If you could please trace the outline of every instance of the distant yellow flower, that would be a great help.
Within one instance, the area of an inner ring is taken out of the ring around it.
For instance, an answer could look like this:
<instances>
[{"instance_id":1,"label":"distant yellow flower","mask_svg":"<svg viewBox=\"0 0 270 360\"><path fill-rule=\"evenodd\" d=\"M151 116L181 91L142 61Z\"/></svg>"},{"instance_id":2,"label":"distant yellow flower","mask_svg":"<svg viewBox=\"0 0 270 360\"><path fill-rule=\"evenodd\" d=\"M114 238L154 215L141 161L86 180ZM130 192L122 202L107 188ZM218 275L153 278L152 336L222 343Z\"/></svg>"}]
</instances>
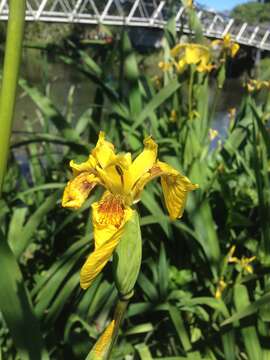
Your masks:
<instances>
[{"instance_id":1,"label":"distant yellow flower","mask_svg":"<svg viewBox=\"0 0 270 360\"><path fill-rule=\"evenodd\" d=\"M210 128L209 131L209 133L208 133L210 141L213 141L219 134L218 130Z\"/></svg>"},{"instance_id":2,"label":"distant yellow flower","mask_svg":"<svg viewBox=\"0 0 270 360\"><path fill-rule=\"evenodd\" d=\"M217 286L215 293L215 297L216 299L220 299L222 296L222 294L227 286L227 284L225 282L223 278L221 278L218 283Z\"/></svg>"},{"instance_id":3,"label":"distant yellow flower","mask_svg":"<svg viewBox=\"0 0 270 360\"><path fill-rule=\"evenodd\" d=\"M191 9L192 9L194 5L193 4L193 0L187 0L187 5L186 6Z\"/></svg>"},{"instance_id":4,"label":"distant yellow flower","mask_svg":"<svg viewBox=\"0 0 270 360\"><path fill-rule=\"evenodd\" d=\"M154 76L152 79L152 80L157 88L161 88L162 84L161 79L159 76Z\"/></svg>"},{"instance_id":5,"label":"distant yellow flower","mask_svg":"<svg viewBox=\"0 0 270 360\"><path fill-rule=\"evenodd\" d=\"M239 265L243 270L244 271L251 274L252 272L253 274L253 269L251 265L249 264L252 262L256 259L256 256L250 257L251 258L246 257L242 257L241 259L238 258L233 256L236 248L235 246L236 245L232 246L228 254L227 258L227 262L230 263L235 263Z\"/></svg>"},{"instance_id":6,"label":"distant yellow flower","mask_svg":"<svg viewBox=\"0 0 270 360\"><path fill-rule=\"evenodd\" d=\"M177 118L177 112L174 108L172 111L171 109L170 118L171 123L172 122L176 122Z\"/></svg>"},{"instance_id":7,"label":"distant yellow flower","mask_svg":"<svg viewBox=\"0 0 270 360\"><path fill-rule=\"evenodd\" d=\"M227 262L230 263L228 262L233 262L233 259L235 259L233 256L236 249L236 247L234 244L229 250L228 254L227 255Z\"/></svg>"},{"instance_id":8,"label":"distant yellow flower","mask_svg":"<svg viewBox=\"0 0 270 360\"><path fill-rule=\"evenodd\" d=\"M243 85L245 85L248 91L248 92L253 93L251 92L259 91L263 89L270 89L270 81L265 81L253 79L249 79L247 83Z\"/></svg>"},{"instance_id":9,"label":"distant yellow flower","mask_svg":"<svg viewBox=\"0 0 270 360\"><path fill-rule=\"evenodd\" d=\"M174 65L179 72L183 72L188 65L196 65L196 71L201 72L209 72L215 67L211 63L211 55L210 50L208 47L198 44L189 44L179 44L174 47L171 51L171 55L175 60Z\"/></svg>"},{"instance_id":10,"label":"distant yellow flower","mask_svg":"<svg viewBox=\"0 0 270 360\"><path fill-rule=\"evenodd\" d=\"M235 57L240 48L239 44L236 43L231 40L231 36L230 34L226 34L222 40L216 40L212 41L211 46L215 48L216 47L221 47L224 53L232 58Z\"/></svg>"},{"instance_id":11,"label":"distant yellow flower","mask_svg":"<svg viewBox=\"0 0 270 360\"><path fill-rule=\"evenodd\" d=\"M198 185L190 183L189 179L167 164L157 159L157 145L151 137L147 137L144 141L144 149L132 162L131 153L125 153L115 154L114 145L106 140L104 132L100 132L98 141L95 148L91 152L87 161L80 164L70 162L74 177L68 183L64 191L62 202L62 207L75 208L80 208L96 185L100 185L105 188L105 192L99 201L92 204L92 217L94 233L95 248L86 261L81 270L80 277L80 284L83 289L87 289L104 267L112 255L122 236L125 224L132 218L134 211L130 206L139 201L144 186L153 179L160 176L166 206L172 220L182 216L188 192L197 189Z\"/></svg>"},{"instance_id":12,"label":"distant yellow flower","mask_svg":"<svg viewBox=\"0 0 270 360\"><path fill-rule=\"evenodd\" d=\"M161 70L166 71L171 69L172 68L172 64L171 63L163 62L165 61L160 61L158 65Z\"/></svg>"},{"instance_id":13,"label":"distant yellow flower","mask_svg":"<svg viewBox=\"0 0 270 360\"><path fill-rule=\"evenodd\" d=\"M230 120L235 118L236 112L236 108L232 107L234 108L229 108L228 111L229 118Z\"/></svg>"}]
</instances>

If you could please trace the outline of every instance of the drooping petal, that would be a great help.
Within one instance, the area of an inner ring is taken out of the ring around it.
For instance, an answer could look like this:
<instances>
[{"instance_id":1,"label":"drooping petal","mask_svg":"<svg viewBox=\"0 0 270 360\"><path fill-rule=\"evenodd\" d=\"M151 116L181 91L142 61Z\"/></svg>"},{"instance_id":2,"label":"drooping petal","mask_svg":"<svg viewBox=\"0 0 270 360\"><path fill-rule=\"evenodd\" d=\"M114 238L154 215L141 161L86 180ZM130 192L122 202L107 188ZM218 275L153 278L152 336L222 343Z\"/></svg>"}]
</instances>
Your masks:
<instances>
[{"instance_id":1,"label":"drooping petal","mask_svg":"<svg viewBox=\"0 0 270 360\"><path fill-rule=\"evenodd\" d=\"M119 197L112 198L113 195L106 192L105 195L100 202L92 203L92 213L94 233L95 249L87 259L81 270L80 277L80 283L82 288L84 289L88 288L96 277L102 270L112 255L113 252L120 240L125 223L131 218L133 211L131 208L124 208L122 201Z\"/></svg>"},{"instance_id":2,"label":"drooping petal","mask_svg":"<svg viewBox=\"0 0 270 360\"><path fill-rule=\"evenodd\" d=\"M74 209L80 208L87 198L91 191L99 182L99 181L94 174L90 174L87 172L83 172L76 176L71 180L67 184L64 190L62 201L62 206L70 208L76 208Z\"/></svg>"},{"instance_id":3,"label":"drooping petal","mask_svg":"<svg viewBox=\"0 0 270 360\"><path fill-rule=\"evenodd\" d=\"M182 175L176 170L167 164L162 162L158 162L156 166L159 166L163 172L161 176L161 183L165 201L166 206L168 210L170 216L172 220L182 217L187 198L188 192L194 190L198 188L198 184L192 184L188 178Z\"/></svg>"},{"instance_id":4,"label":"drooping petal","mask_svg":"<svg viewBox=\"0 0 270 360\"><path fill-rule=\"evenodd\" d=\"M173 219L179 218L182 216L184 209L188 192L194 190L198 188L198 184L192 184L188 178L182 175L176 170L169 165L161 161L157 161L154 165L137 183L133 190L133 196L135 202L139 200L142 191L145 185L150 181L155 178L159 176L161 177L161 183L167 209L172 220Z\"/></svg>"},{"instance_id":5,"label":"drooping petal","mask_svg":"<svg viewBox=\"0 0 270 360\"><path fill-rule=\"evenodd\" d=\"M91 152L93 157L95 158L97 162L101 167L102 168L104 168L111 164L111 163L115 161L115 157L116 157L114 149L114 145L105 139L105 133L101 131L99 134L99 138L95 148Z\"/></svg>"},{"instance_id":6,"label":"drooping petal","mask_svg":"<svg viewBox=\"0 0 270 360\"><path fill-rule=\"evenodd\" d=\"M157 151L158 147L154 140L150 137L147 137L144 141L144 149L136 158L132 163L124 179L125 188L126 192L130 191L136 182L146 173L151 169L156 161L157 155Z\"/></svg>"}]
</instances>

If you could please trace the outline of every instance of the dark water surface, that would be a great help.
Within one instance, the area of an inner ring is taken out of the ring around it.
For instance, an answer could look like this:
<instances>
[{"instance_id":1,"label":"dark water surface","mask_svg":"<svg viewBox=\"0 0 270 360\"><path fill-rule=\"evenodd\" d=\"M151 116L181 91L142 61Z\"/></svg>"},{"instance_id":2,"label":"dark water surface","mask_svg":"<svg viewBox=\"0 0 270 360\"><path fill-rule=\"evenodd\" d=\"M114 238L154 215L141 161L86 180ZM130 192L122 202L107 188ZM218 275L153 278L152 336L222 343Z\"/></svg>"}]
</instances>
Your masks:
<instances>
[{"instance_id":1,"label":"dark water surface","mask_svg":"<svg viewBox=\"0 0 270 360\"><path fill-rule=\"evenodd\" d=\"M61 112L65 112L68 105L68 95L71 87L74 87L72 108L74 120L79 117L89 106L92 102L95 89L95 85L87 79L72 67L64 64L58 59L47 61L46 57L39 51L34 49L25 50L23 63L21 71L21 76L27 80L31 85L35 85L42 91L46 90L52 100ZM243 90L239 79L228 79L221 94L220 94L213 126L223 133L227 127L228 121L228 108L239 107ZM26 93L19 89L15 113L15 119L13 129L14 133L26 130L25 123L25 118L30 119L37 131L41 128L37 125L38 121L33 121L38 118L37 107ZM215 89L212 89L212 97L214 97Z\"/></svg>"}]
</instances>

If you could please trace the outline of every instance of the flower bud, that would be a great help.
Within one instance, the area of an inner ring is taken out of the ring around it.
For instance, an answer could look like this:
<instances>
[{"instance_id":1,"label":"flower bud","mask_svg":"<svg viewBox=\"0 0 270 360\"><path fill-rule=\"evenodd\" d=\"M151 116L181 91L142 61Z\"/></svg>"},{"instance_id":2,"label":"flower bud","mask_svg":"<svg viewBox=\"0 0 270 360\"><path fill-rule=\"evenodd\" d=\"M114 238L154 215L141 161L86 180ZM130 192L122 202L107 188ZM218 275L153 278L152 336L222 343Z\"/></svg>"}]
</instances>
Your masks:
<instances>
[{"instance_id":1,"label":"flower bud","mask_svg":"<svg viewBox=\"0 0 270 360\"><path fill-rule=\"evenodd\" d=\"M120 294L125 297L132 293L135 284L140 270L142 253L141 235L138 212L134 211L132 217L126 224L124 228L123 234L114 254L113 259L114 276L115 280L116 286Z\"/></svg>"}]
</instances>

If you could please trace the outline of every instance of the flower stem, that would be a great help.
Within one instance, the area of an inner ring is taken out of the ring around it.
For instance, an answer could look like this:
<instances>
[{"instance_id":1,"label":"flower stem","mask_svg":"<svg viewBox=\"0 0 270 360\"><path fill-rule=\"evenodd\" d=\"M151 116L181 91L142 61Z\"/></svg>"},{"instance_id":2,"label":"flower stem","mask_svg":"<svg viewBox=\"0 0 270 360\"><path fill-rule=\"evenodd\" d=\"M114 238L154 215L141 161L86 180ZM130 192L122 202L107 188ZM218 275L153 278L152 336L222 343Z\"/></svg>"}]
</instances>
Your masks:
<instances>
[{"instance_id":1,"label":"flower stem","mask_svg":"<svg viewBox=\"0 0 270 360\"><path fill-rule=\"evenodd\" d=\"M189 119L192 120L193 114L193 92L194 74L194 70L192 65L191 64L190 69L189 87L188 90L188 103Z\"/></svg>"},{"instance_id":2,"label":"flower stem","mask_svg":"<svg viewBox=\"0 0 270 360\"><path fill-rule=\"evenodd\" d=\"M112 352L113 347L117 339L119 334L119 330L125 314L131 295L130 297L122 298L119 299L117 303L113 318L114 318L115 322L115 326L114 331L112 335L112 338L110 346L108 351L107 354L106 360L109 360Z\"/></svg>"},{"instance_id":3,"label":"flower stem","mask_svg":"<svg viewBox=\"0 0 270 360\"><path fill-rule=\"evenodd\" d=\"M0 103L0 122L1 140L0 163L0 197L2 191L3 183L8 159L9 147L16 96L16 92L22 51L22 45L24 29L25 15L26 0L9 0L9 16L6 41L4 62Z\"/></svg>"}]
</instances>

